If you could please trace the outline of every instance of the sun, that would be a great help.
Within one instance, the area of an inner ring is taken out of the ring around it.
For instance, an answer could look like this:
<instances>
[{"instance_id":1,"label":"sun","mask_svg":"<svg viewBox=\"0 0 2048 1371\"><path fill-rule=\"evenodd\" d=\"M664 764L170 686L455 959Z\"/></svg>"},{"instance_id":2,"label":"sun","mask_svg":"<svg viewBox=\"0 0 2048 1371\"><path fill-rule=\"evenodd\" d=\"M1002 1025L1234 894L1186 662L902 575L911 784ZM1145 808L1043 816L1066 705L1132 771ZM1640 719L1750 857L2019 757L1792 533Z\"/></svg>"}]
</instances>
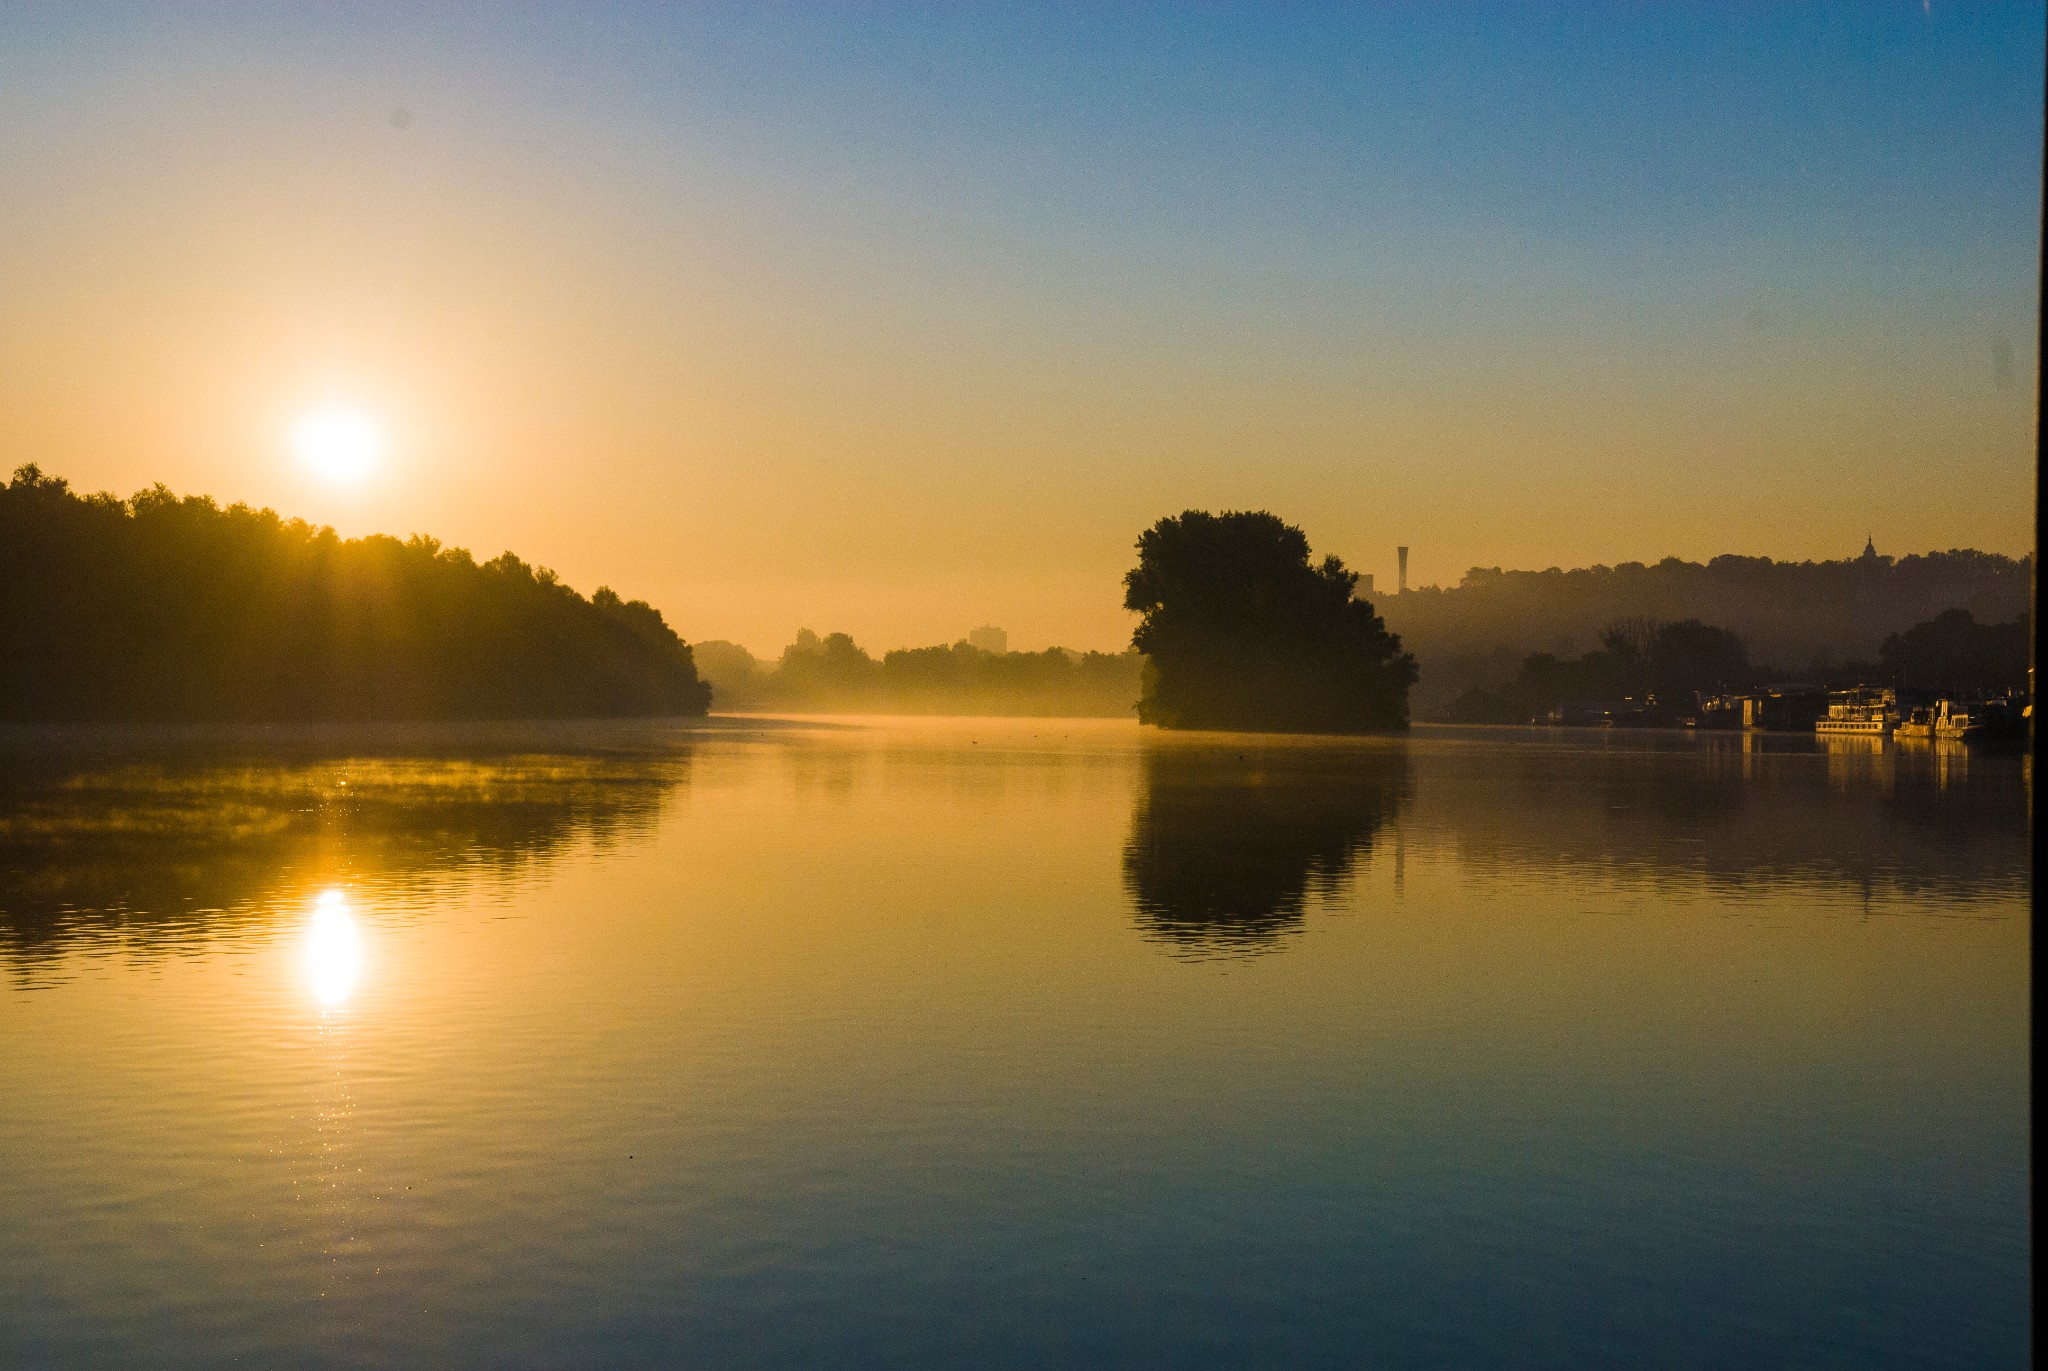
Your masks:
<instances>
[{"instance_id":1,"label":"sun","mask_svg":"<svg viewBox=\"0 0 2048 1371\"><path fill-rule=\"evenodd\" d=\"M384 437L380 427L368 416L354 409L330 408L308 413L294 424L290 436L292 449L301 461L320 478L336 485L357 485L371 474L384 451Z\"/></svg>"},{"instance_id":2,"label":"sun","mask_svg":"<svg viewBox=\"0 0 2048 1371\"><path fill-rule=\"evenodd\" d=\"M327 1008L339 1007L350 998L362 973L363 961L362 936L345 894L337 889L328 889L319 896L306 929L302 953L306 972L315 995Z\"/></svg>"}]
</instances>

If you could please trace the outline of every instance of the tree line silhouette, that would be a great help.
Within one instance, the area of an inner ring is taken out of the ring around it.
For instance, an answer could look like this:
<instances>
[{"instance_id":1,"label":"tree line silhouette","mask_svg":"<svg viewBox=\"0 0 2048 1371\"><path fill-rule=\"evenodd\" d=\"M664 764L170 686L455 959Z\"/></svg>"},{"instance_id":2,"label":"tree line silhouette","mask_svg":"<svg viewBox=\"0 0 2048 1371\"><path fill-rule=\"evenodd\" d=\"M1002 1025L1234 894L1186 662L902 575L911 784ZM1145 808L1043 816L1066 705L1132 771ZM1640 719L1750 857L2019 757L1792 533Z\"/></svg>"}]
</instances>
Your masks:
<instances>
[{"instance_id":1,"label":"tree line silhouette","mask_svg":"<svg viewBox=\"0 0 2048 1371\"><path fill-rule=\"evenodd\" d=\"M426 536L341 539L333 530L239 504L222 508L206 497L176 495L160 484L126 501L105 493L83 496L29 464L0 489L0 719L12 721L401 719L702 714L711 694L696 672L691 651L652 607L601 588L588 599L508 552L485 563Z\"/></svg>"},{"instance_id":2,"label":"tree line silhouette","mask_svg":"<svg viewBox=\"0 0 2048 1371\"><path fill-rule=\"evenodd\" d=\"M1139 693L1141 660L1137 653L1077 652L1057 647L1038 652L993 652L967 643L892 650L875 659L844 632L823 636L804 628L775 662L762 662L741 645L715 640L696 644L696 658L720 709L1089 717L1130 716Z\"/></svg>"},{"instance_id":3,"label":"tree line silhouette","mask_svg":"<svg viewBox=\"0 0 2048 1371\"><path fill-rule=\"evenodd\" d=\"M509 552L482 563L429 537L340 539L333 530L156 486L129 499L79 493L30 464L0 486L0 721L409 718L700 715L716 690L721 708L1139 717L1166 727L1342 731L1403 727L1418 664L1387 619L1410 631L1432 674L1439 717L1520 718L1566 700L1724 692L1790 676L1823 685L1875 682L1947 689L2010 689L2024 684L2027 562L1971 551L1793 564L1738 557L1531 574L1474 568L1460 586L1365 601L1341 559L1311 561L1305 536L1269 513L1183 513L1144 532L1124 603L1142 616L1130 652L991 652L964 642L870 655L847 635L804 632L772 664L721 641L687 646L651 607L601 588L587 599ZM1621 607L1599 621L1597 650L1571 651L1589 614ZM1754 665L1758 644L1780 664L1810 653L1806 667ZM1648 611L1717 601L1718 607L1683 615Z\"/></svg>"},{"instance_id":4,"label":"tree line silhouette","mask_svg":"<svg viewBox=\"0 0 2048 1371\"><path fill-rule=\"evenodd\" d=\"M1791 681L1827 688L1873 685L1990 694L2026 689L2029 627L2024 617L2000 624L1979 624L1967 609L1956 608L1884 639L1875 661L1817 661L1797 670L1751 663L1744 641L1728 629L1693 619L1661 623L1643 616L1618 620L1601 631L1599 649L1569 660L1550 653L1529 654L1509 681L1498 689L1471 688L1436 715L1449 722L1523 723L1567 702L1656 701L1667 709L1687 711L1699 698Z\"/></svg>"},{"instance_id":5,"label":"tree line silhouette","mask_svg":"<svg viewBox=\"0 0 2048 1371\"><path fill-rule=\"evenodd\" d=\"M1749 657L1786 677L1822 684L1877 669L1885 640L1952 610L1967 610L1978 625L2007 623L2028 612L2032 560L1966 549L1892 558L1867 547L1863 555L1838 560L1794 562L1726 554L1700 564L1671 557L1650 565L1635 562L1570 570L1518 571L1473 567L1456 586L1423 588L1379 598L1376 607L1417 658L1423 674L1416 707L1428 713L1475 687L1500 694L1531 654L1544 653L1569 663L1599 648L1602 630L1624 620L1677 623L1693 620L1723 628L1741 638Z\"/></svg>"}]
</instances>

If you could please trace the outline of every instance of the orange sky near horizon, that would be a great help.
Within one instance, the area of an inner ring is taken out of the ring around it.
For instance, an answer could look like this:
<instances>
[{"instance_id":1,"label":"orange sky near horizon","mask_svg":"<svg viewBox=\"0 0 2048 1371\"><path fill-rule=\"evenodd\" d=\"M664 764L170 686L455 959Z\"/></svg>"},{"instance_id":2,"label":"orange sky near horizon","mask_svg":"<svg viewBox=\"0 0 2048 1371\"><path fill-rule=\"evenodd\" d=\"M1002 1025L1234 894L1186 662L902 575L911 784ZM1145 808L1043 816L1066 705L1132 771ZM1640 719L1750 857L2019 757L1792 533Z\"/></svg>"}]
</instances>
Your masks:
<instances>
[{"instance_id":1,"label":"orange sky near horizon","mask_svg":"<svg viewBox=\"0 0 2048 1371\"><path fill-rule=\"evenodd\" d=\"M1020 647L1120 648L1130 632L1119 583L1141 528L1182 508L1269 508L1389 587L1396 543L1411 546L1410 582L1453 584L1470 565L1542 568L1735 553L1801 559L1972 546L2015 555L2031 550L2037 229L2040 43L2015 75L2001 36L1916 27L1917 4L1895 32L1793 35L1809 46L1838 42L1841 90L1709 142L1688 143L1688 117L1727 114L1720 97L1647 97L1616 76L1609 106L1564 107L1586 34L1555 33L1528 59L1558 140L1513 145L1478 73L1458 110L1393 117L1358 101L1459 39L1418 17L1343 35L1358 71L1322 54L1331 34L1276 15L1249 41L1160 20L1153 47L1099 19L1012 33L999 20L825 13L728 28L623 8L609 22L543 9L506 24L452 6L405 33L382 11L199 17L0 19L0 235L0 453L98 490L165 484L360 532L428 533L487 557L508 548L587 592L602 583L657 604L685 639L730 638L771 656L801 627L849 631L870 650L952 640L993 621ZM291 456L293 424L336 403L375 417L389 447L359 485L328 483ZM1673 64L1777 89L1758 35L1673 37ZM1846 133L1892 63L1911 59L1934 92L1865 143ZM1259 105L1185 75L1204 53L1267 93ZM1630 160L1633 120L1648 120L1672 168ZM1463 137L1495 161L1461 181ZM653 34L677 70L632 55ZM1055 48L1069 64L1047 78L1032 63Z\"/></svg>"}]
</instances>

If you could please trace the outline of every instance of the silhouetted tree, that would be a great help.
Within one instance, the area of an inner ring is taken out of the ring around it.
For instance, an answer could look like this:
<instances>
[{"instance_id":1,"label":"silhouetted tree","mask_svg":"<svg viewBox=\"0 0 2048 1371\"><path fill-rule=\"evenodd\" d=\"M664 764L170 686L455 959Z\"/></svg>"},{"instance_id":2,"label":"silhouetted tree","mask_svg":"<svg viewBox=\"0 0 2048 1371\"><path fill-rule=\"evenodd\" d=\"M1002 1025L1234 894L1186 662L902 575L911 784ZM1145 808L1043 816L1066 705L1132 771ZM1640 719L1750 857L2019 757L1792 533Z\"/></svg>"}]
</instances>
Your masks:
<instances>
[{"instance_id":1,"label":"silhouetted tree","mask_svg":"<svg viewBox=\"0 0 2048 1371\"><path fill-rule=\"evenodd\" d=\"M1570 701L1617 700L1629 691L1617 653L1606 649L1566 661L1551 653L1535 653L1525 658L1514 681L1507 687L1505 695L1519 704L1525 719Z\"/></svg>"},{"instance_id":2,"label":"silhouetted tree","mask_svg":"<svg viewBox=\"0 0 2048 1371\"><path fill-rule=\"evenodd\" d=\"M792 645L784 651L776 672L778 686L799 699L832 700L838 708L865 708L871 702L880 665L844 633L833 633L822 638L808 629L801 629Z\"/></svg>"},{"instance_id":3,"label":"silhouetted tree","mask_svg":"<svg viewBox=\"0 0 2048 1371\"><path fill-rule=\"evenodd\" d=\"M1599 636L1602 649L1612 658L1615 665L1625 678L1645 676L1659 627L1657 621L1646 616L1626 616L1606 624Z\"/></svg>"},{"instance_id":4,"label":"silhouetted tree","mask_svg":"<svg viewBox=\"0 0 2048 1371\"><path fill-rule=\"evenodd\" d=\"M1601 634L1602 649L1568 660L1546 652L1525 657L1516 676L1497 696L1483 691L1466 692L1444 715L1452 721L1496 721L1503 714L1513 712L1524 720L1569 702L1597 702L1654 696L1663 707L1685 708L1700 694L1740 689L1754 683L1757 673L1749 662L1741 640L1728 630L1693 619L1665 623L1641 619L1626 619L1610 624Z\"/></svg>"},{"instance_id":5,"label":"silhouetted tree","mask_svg":"<svg viewBox=\"0 0 2048 1371\"><path fill-rule=\"evenodd\" d=\"M692 649L697 670L713 690L713 706L722 709L744 709L759 703L768 689L769 675L768 668L741 645L723 640L698 640Z\"/></svg>"},{"instance_id":6,"label":"silhouetted tree","mask_svg":"<svg viewBox=\"0 0 2048 1371\"><path fill-rule=\"evenodd\" d=\"M1141 721L1162 727L1333 732L1406 727L1408 691L1417 677L1414 663L1369 604L1353 595L1358 577L1333 556L1313 566L1305 535L1268 512L1187 513L1161 520L1139 538L1139 564L1127 575L1125 607L1144 615L1132 642L1148 659L1138 711Z\"/></svg>"},{"instance_id":7,"label":"silhouetted tree","mask_svg":"<svg viewBox=\"0 0 2048 1371\"><path fill-rule=\"evenodd\" d=\"M702 714L710 691L696 675L691 653L652 607L602 588L589 600L508 552L483 564L428 537L339 539L333 531L238 504L222 509L205 497L179 497L160 485L124 501L105 494L81 497L31 464L0 489L0 720L437 718Z\"/></svg>"},{"instance_id":8,"label":"silhouetted tree","mask_svg":"<svg viewBox=\"0 0 2048 1371\"><path fill-rule=\"evenodd\" d=\"M1879 652L1884 678L1897 685L1951 690L1990 691L2025 688L2028 653L2028 622L2024 616L2002 624L1979 624L1968 609L1955 608L1886 638Z\"/></svg>"},{"instance_id":9,"label":"silhouetted tree","mask_svg":"<svg viewBox=\"0 0 2048 1371\"><path fill-rule=\"evenodd\" d=\"M1650 640L1645 669L1647 690L1663 698L1677 701L1704 692L1739 689L1749 684L1754 673L1741 640L1730 631L1693 619L1657 624Z\"/></svg>"}]
</instances>

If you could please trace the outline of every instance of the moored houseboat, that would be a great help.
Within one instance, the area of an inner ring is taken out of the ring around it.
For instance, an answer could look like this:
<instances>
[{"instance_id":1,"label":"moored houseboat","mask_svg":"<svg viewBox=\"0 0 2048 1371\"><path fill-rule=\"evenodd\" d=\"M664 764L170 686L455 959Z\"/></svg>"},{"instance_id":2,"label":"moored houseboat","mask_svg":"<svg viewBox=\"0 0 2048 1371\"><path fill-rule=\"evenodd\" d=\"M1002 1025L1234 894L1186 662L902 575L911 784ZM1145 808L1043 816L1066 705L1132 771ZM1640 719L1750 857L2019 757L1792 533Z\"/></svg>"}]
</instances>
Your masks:
<instances>
[{"instance_id":1,"label":"moored houseboat","mask_svg":"<svg viewBox=\"0 0 2048 1371\"><path fill-rule=\"evenodd\" d=\"M1935 702L1932 721L1933 737L1969 741L2020 735L2024 730L2024 713L2014 708L2012 702L2004 699L1943 698Z\"/></svg>"},{"instance_id":2,"label":"moored houseboat","mask_svg":"<svg viewBox=\"0 0 2048 1371\"><path fill-rule=\"evenodd\" d=\"M1858 687L1853 689L1829 692L1826 714L1815 721L1815 733L1822 735L1847 735L1884 737L1890 735L1898 722L1897 692L1889 688Z\"/></svg>"}]
</instances>

